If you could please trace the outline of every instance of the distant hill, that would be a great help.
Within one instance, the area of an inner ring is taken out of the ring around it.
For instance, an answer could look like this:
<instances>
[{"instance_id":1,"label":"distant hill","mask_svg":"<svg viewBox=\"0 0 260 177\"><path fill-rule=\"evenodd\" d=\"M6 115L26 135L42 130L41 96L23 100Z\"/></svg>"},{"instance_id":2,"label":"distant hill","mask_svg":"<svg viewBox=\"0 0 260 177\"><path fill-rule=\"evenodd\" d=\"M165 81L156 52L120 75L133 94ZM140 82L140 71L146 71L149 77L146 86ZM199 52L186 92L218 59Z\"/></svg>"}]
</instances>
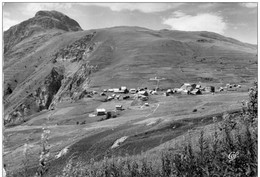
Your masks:
<instances>
[{"instance_id":1,"label":"distant hill","mask_svg":"<svg viewBox=\"0 0 260 177\"><path fill-rule=\"evenodd\" d=\"M91 90L122 86L133 87L155 87L155 83L148 80L154 76L167 78L159 84L163 89L177 87L186 82L199 82L214 85L222 85L228 83L234 83L247 84L257 77L257 46L249 44L211 32L191 32L164 30L157 31L139 27L117 27L83 31L77 22L56 11L40 11L32 18L12 27L4 33L4 101L5 115L7 116L15 110L19 111L23 114L32 114L43 109L47 109L65 99L77 100L81 98L85 90ZM24 107L30 107L29 112L24 112Z\"/></svg>"}]
</instances>

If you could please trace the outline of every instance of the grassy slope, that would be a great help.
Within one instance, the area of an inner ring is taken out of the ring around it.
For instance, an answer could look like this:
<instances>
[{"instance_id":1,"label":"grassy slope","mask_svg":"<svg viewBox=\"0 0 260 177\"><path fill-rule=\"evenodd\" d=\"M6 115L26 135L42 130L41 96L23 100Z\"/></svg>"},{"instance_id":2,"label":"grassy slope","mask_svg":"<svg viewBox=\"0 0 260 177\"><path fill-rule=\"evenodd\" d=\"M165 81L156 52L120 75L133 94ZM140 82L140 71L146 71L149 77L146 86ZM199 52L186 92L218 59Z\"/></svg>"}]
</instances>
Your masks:
<instances>
[{"instance_id":1,"label":"grassy slope","mask_svg":"<svg viewBox=\"0 0 260 177\"><path fill-rule=\"evenodd\" d=\"M256 62L256 48L236 41L206 33L208 38L200 36L205 33L170 31L155 31L143 28L135 27L116 27L105 29L97 30L97 35L93 41L100 44L97 50L88 59L94 65L98 65L99 71L92 75L90 84L93 88L104 87L115 87L123 85L130 87L139 87L143 86L154 87L156 83L149 81L149 78L157 76L166 78L167 80L161 82L162 87L177 87L184 82L206 82L210 81L212 84L233 82L240 83L242 82L247 83L254 78L258 66L252 62ZM17 87L13 94L8 97L11 107L15 107L27 95L43 83L41 82L50 71L52 67L59 64L52 64L50 60L53 54L57 51L86 34L90 33L89 31L82 32L71 32L52 37L56 34L43 35L42 39L36 36L21 42L15 47L13 52L9 55L5 56L5 65L4 69L5 85L10 82L13 87ZM197 42L198 39L205 39L213 41L204 43ZM5 113L10 111L6 109ZM9 106L5 104L5 108Z\"/></svg>"}]
</instances>

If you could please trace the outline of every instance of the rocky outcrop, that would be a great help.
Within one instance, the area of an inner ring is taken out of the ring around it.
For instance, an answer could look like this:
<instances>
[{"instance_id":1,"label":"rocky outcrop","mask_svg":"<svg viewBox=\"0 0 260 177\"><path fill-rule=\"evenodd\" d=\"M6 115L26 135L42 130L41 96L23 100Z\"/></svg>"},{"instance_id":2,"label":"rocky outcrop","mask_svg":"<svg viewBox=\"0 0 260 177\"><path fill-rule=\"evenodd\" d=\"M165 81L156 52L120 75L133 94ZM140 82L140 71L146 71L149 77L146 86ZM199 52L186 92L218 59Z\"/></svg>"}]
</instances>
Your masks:
<instances>
[{"instance_id":1,"label":"rocky outcrop","mask_svg":"<svg viewBox=\"0 0 260 177\"><path fill-rule=\"evenodd\" d=\"M43 110L48 108L50 105L55 95L61 87L63 78L64 78L63 74L63 70L60 68L56 68L56 67L51 70L50 74L46 77L42 85L43 86L38 87L32 94L28 95L18 107L12 112L5 117L5 124L12 124L22 122L29 116L35 113Z\"/></svg>"},{"instance_id":2,"label":"rocky outcrop","mask_svg":"<svg viewBox=\"0 0 260 177\"><path fill-rule=\"evenodd\" d=\"M96 45L92 40L96 32L92 32L94 33L87 35L80 39L67 46L56 53L53 58L54 62L59 61L67 61L74 62L82 60L87 58L88 54L92 52L96 46Z\"/></svg>"},{"instance_id":3,"label":"rocky outcrop","mask_svg":"<svg viewBox=\"0 0 260 177\"><path fill-rule=\"evenodd\" d=\"M62 71L60 71L56 68L54 68L51 72L49 76L45 79L44 85L36 90L34 94L34 96L36 99L36 103L39 108L39 112L40 111L44 109L48 109L48 108L51 103L53 98L60 88L62 84L63 76Z\"/></svg>"},{"instance_id":4,"label":"rocky outcrop","mask_svg":"<svg viewBox=\"0 0 260 177\"><path fill-rule=\"evenodd\" d=\"M94 73L95 71L94 67L88 64L88 63L84 63L77 72L72 75L74 76L70 76L63 79L62 84L59 90L53 99L51 104L49 107L49 109L53 109L58 102L67 101L75 101L80 99L81 97L82 99L82 93L88 89L89 79L89 77L93 71Z\"/></svg>"}]
</instances>

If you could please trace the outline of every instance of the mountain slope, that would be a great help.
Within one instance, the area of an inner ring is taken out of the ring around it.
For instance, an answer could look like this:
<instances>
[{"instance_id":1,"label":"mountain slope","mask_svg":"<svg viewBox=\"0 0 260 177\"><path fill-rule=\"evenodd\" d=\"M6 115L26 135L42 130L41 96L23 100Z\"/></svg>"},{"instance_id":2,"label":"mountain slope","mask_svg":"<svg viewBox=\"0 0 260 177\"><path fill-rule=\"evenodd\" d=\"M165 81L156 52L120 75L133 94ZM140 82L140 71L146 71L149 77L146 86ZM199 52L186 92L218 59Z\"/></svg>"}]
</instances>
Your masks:
<instances>
[{"instance_id":1,"label":"mountain slope","mask_svg":"<svg viewBox=\"0 0 260 177\"><path fill-rule=\"evenodd\" d=\"M7 51L4 56L5 116L11 115L14 110L20 111L24 115L24 107L33 107L32 113L49 107L67 99L77 101L85 90L121 87L123 85L129 87L145 87L154 88L156 84L148 80L155 76L167 78L161 82L161 88L172 88L180 86L183 82L194 82L209 83L213 85L221 85L232 82L246 84L255 79L257 71L257 46L246 44L211 32L188 32L164 30L156 31L138 27L117 27L85 31L82 31L77 22L72 21L56 12L38 12L35 17L40 30L24 37L20 37L16 42L12 43L12 39L5 35L6 40L5 45ZM48 89L54 79L47 79L53 76L54 72L60 83L54 92ZM27 29L18 25L8 30L21 34ZM59 26L64 20L68 22L64 26Z\"/></svg>"}]
</instances>

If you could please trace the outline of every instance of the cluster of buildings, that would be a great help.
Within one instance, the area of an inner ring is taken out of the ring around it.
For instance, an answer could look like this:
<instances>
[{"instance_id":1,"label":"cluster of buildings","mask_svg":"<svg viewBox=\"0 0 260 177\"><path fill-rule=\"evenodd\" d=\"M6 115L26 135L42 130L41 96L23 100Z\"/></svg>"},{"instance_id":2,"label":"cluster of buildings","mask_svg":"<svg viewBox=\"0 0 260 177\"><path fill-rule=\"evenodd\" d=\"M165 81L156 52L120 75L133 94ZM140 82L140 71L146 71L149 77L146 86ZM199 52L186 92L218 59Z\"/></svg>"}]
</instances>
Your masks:
<instances>
[{"instance_id":1,"label":"cluster of buildings","mask_svg":"<svg viewBox=\"0 0 260 177\"><path fill-rule=\"evenodd\" d=\"M201 85L197 84L184 83L180 88L174 88L173 90L169 89L167 90L166 94L169 93L167 94L173 93L188 94L197 95L202 94L202 91L206 92L210 92L214 93L215 92L215 88L214 86L210 86L202 87Z\"/></svg>"},{"instance_id":2,"label":"cluster of buildings","mask_svg":"<svg viewBox=\"0 0 260 177\"><path fill-rule=\"evenodd\" d=\"M127 99L130 98L129 94L132 94L134 99L139 99L142 101L147 101L149 95L156 95L159 93L154 89L155 90L150 90L145 87L146 88L139 88L135 89L135 88L128 89L127 87L123 86L119 88L108 89L104 89L100 94L102 96L107 96L107 101L109 101L113 99L118 99L122 96L119 94L128 94L124 96L123 95L123 99ZM190 83L184 83L180 88L168 89L164 94L165 96L169 96L171 94L179 94L194 95L198 95L204 93L213 93L217 90L214 86L201 86L200 84ZM228 90L234 88L241 88L241 85L233 84L226 84L226 86L224 87L220 87L218 91L220 92L226 90ZM103 115L107 114L105 109L97 109L97 115ZM115 110L123 110L122 105L116 105ZM112 95L106 95L108 92L113 93Z\"/></svg>"}]
</instances>

